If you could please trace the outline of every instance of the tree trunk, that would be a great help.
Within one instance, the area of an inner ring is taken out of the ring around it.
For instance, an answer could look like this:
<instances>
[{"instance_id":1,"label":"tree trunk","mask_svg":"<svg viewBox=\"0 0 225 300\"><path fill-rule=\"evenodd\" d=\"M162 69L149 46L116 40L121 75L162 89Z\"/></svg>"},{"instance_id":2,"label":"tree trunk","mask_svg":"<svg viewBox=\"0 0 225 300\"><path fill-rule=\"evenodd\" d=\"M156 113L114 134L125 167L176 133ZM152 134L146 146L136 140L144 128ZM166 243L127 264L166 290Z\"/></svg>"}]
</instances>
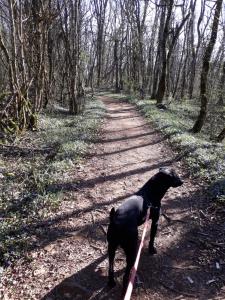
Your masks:
<instances>
[{"instance_id":1,"label":"tree trunk","mask_svg":"<svg viewBox=\"0 0 225 300\"><path fill-rule=\"evenodd\" d=\"M162 11L161 11L159 28L158 37L158 45L157 50L154 67L153 74L153 80L151 96L152 99L155 99L156 97L158 82L160 73L159 72L159 64L161 64L162 58L162 45L163 35L163 31L165 24L166 8L165 10L164 0L161 0L162 7Z\"/></svg>"},{"instance_id":2,"label":"tree trunk","mask_svg":"<svg viewBox=\"0 0 225 300\"><path fill-rule=\"evenodd\" d=\"M222 67L222 73L219 84L219 96L218 103L219 105L223 105L224 103L224 92L225 76L225 62L224 60Z\"/></svg>"},{"instance_id":3,"label":"tree trunk","mask_svg":"<svg viewBox=\"0 0 225 300\"><path fill-rule=\"evenodd\" d=\"M217 142L222 142L224 140L225 136L225 126L223 129L216 139Z\"/></svg>"},{"instance_id":4,"label":"tree trunk","mask_svg":"<svg viewBox=\"0 0 225 300\"><path fill-rule=\"evenodd\" d=\"M96 48L97 66L97 87L99 87L101 83L102 71L103 57L104 35L105 17L108 0L94 0L94 5L95 9L94 11L96 16L97 24L97 44Z\"/></svg>"},{"instance_id":5,"label":"tree trunk","mask_svg":"<svg viewBox=\"0 0 225 300\"><path fill-rule=\"evenodd\" d=\"M118 39L115 39L114 50L114 67L115 71L114 69L115 77L115 91L117 94L120 90L119 83L119 68L118 51L118 43L119 43Z\"/></svg>"},{"instance_id":6,"label":"tree trunk","mask_svg":"<svg viewBox=\"0 0 225 300\"><path fill-rule=\"evenodd\" d=\"M201 107L200 112L196 121L192 129L193 133L197 133L200 132L204 124L207 114L208 97L207 96L207 82L212 52L217 38L217 34L219 21L222 5L223 0L217 0L216 3L215 13L214 16L212 28L210 40L206 49L203 59L203 64L201 76L200 87L200 95Z\"/></svg>"},{"instance_id":7,"label":"tree trunk","mask_svg":"<svg viewBox=\"0 0 225 300\"><path fill-rule=\"evenodd\" d=\"M167 13L166 20L164 28L162 42L161 40L162 46L162 67L161 76L159 82L158 88L156 96L157 104L158 104L162 103L165 92L166 86L166 75L167 63L166 44L169 32L169 25L172 13L173 6L174 4L174 0L170 0L168 5L168 9Z\"/></svg>"}]
</instances>

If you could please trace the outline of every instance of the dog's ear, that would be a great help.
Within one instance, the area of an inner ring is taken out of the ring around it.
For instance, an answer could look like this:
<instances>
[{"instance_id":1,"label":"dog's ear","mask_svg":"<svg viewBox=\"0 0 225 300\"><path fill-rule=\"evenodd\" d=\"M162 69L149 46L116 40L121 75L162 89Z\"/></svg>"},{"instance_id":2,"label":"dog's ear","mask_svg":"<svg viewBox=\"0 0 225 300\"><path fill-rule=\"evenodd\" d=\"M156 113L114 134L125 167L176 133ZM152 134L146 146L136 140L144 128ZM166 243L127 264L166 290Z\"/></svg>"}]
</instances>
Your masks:
<instances>
[{"instance_id":1,"label":"dog's ear","mask_svg":"<svg viewBox=\"0 0 225 300\"><path fill-rule=\"evenodd\" d=\"M160 167L159 170L160 173L163 173L167 175L172 175L173 170L170 169L165 167Z\"/></svg>"}]
</instances>

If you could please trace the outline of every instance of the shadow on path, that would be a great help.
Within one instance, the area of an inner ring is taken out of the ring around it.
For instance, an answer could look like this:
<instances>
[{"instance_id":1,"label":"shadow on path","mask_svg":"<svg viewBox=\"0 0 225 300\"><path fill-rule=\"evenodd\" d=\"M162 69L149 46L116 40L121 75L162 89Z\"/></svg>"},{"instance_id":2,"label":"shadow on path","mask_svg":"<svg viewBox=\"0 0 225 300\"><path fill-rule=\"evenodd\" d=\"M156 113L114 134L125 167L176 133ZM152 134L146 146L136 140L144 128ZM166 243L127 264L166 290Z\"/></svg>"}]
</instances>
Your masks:
<instances>
[{"instance_id":1,"label":"shadow on path","mask_svg":"<svg viewBox=\"0 0 225 300\"><path fill-rule=\"evenodd\" d=\"M48 186L47 190L52 191L50 192L66 191L70 191L87 188L95 187L95 185L103 183L109 181L113 181L125 178L125 177L145 173L163 166L169 166L173 161L174 163L174 159L168 159L168 160L154 164L150 166L145 166L140 168L136 168L136 169L123 172L115 173L117 174L107 175L103 176L80 181L80 183L76 185L73 184L75 183L61 184L53 184Z\"/></svg>"}]
</instances>

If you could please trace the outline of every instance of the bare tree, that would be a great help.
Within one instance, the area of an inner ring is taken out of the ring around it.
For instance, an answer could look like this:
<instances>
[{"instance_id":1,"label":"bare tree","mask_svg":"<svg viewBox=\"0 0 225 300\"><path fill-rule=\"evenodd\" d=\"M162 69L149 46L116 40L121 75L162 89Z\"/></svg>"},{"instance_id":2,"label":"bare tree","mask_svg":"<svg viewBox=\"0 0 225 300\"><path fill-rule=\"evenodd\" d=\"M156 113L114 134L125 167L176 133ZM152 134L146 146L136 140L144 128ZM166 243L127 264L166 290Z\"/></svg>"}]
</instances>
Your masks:
<instances>
[{"instance_id":1,"label":"bare tree","mask_svg":"<svg viewBox=\"0 0 225 300\"><path fill-rule=\"evenodd\" d=\"M201 10L196 9L198 0L161 0L157 1L141 0L82 0L0 0L0 122L1 130L16 133L28 128L36 128L38 114L50 104L58 103L69 109L70 113L75 114L79 113L83 110L85 102L83 83L93 92L95 88L104 87L114 87L117 92L122 90L137 94L142 98L149 93L159 104L167 97L172 96L170 101L190 98L194 101L200 97L201 101L201 107L200 114L193 128L193 132L198 132L205 122L209 102L216 101L219 110L224 101L224 79L225 69L224 56L225 34L220 29L224 28L224 20L219 24L219 19L222 9L222 0L212 2L201 0ZM218 30L219 34L218 47L214 47Z\"/></svg>"},{"instance_id":2,"label":"bare tree","mask_svg":"<svg viewBox=\"0 0 225 300\"><path fill-rule=\"evenodd\" d=\"M217 142L222 142L225 138L225 128L223 128L223 129L220 133L216 139Z\"/></svg>"},{"instance_id":3,"label":"bare tree","mask_svg":"<svg viewBox=\"0 0 225 300\"><path fill-rule=\"evenodd\" d=\"M157 103L158 104L162 102L163 100L164 95L166 87L166 74L167 62L166 45L169 34L169 29L170 21L172 13L173 6L174 4L174 0L169 0L169 2L166 7L167 7L167 11L165 23L163 30L162 38L161 43L161 54L162 58L161 67L161 74L160 78L156 95Z\"/></svg>"},{"instance_id":4,"label":"bare tree","mask_svg":"<svg viewBox=\"0 0 225 300\"><path fill-rule=\"evenodd\" d=\"M104 38L104 29L105 23L106 11L108 0L93 0L94 4L94 11L97 22L97 43L96 47L97 65L97 87L99 87L101 82L102 68L103 61L103 57L104 43L103 44Z\"/></svg>"},{"instance_id":5,"label":"bare tree","mask_svg":"<svg viewBox=\"0 0 225 300\"><path fill-rule=\"evenodd\" d=\"M206 48L203 59L203 63L201 76L200 89L200 93L201 107L200 112L196 121L192 129L193 133L195 133L200 132L204 124L206 118L207 112L208 99L207 94L207 82L212 52L217 38L217 34L220 15L222 7L222 0L217 0L216 3L215 11L214 16L212 27L210 40Z\"/></svg>"}]
</instances>

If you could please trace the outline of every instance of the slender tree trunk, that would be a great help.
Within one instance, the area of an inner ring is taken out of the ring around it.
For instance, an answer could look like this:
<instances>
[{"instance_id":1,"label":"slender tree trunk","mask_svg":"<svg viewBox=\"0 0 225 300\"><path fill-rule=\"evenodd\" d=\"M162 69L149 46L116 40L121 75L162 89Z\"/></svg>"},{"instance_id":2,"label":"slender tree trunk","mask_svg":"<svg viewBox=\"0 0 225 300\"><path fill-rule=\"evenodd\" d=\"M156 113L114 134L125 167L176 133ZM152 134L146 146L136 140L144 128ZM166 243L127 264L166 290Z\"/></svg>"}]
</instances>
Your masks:
<instances>
[{"instance_id":1,"label":"slender tree trunk","mask_svg":"<svg viewBox=\"0 0 225 300\"><path fill-rule=\"evenodd\" d=\"M172 96L174 99L177 92L178 86L179 80L180 82L181 71L183 63L184 51L185 53L186 38L183 43L181 56L178 69L177 74L175 81L174 89L173 92Z\"/></svg>"},{"instance_id":2,"label":"slender tree trunk","mask_svg":"<svg viewBox=\"0 0 225 300\"><path fill-rule=\"evenodd\" d=\"M217 34L219 21L222 5L223 0L217 0L216 5L212 28L210 40L206 49L205 52L203 59L203 64L201 76L200 87L200 97L201 105L200 112L196 121L192 129L193 133L197 133L200 132L204 124L207 114L208 99L207 94L207 82L212 52L217 38Z\"/></svg>"},{"instance_id":3,"label":"slender tree trunk","mask_svg":"<svg viewBox=\"0 0 225 300\"><path fill-rule=\"evenodd\" d=\"M223 128L223 129L216 139L217 142L222 142L225 138L225 128Z\"/></svg>"},{"instance_id":4,"label":"slender tree trunk","mask_svg":"<svg viewBox=\"0 0 225 300\"><path fill-rule=\"evenodd\" d=\"M166 10L164 0L161 0L162 8L160 9L162 9L160 17L160 22L158 36L158 43L157 50L154 67L153 74L153 82L152 87L151 98L154 99L156 98L157 88L160 74L160 70L159 65L161 64L162 60L162 48L163 42L162 44L163 37L163 33L165 24Z\"/></svg>"},{"instance_id":5,"label":"slender tree trunk","mask_svg":"<svg viewBox=\"0 0 225 300\"><path fill-rule=\"evenodd\" d=\"M119 67L118 50L118 46L119 42L118 39L115 39L114 50L114 65L115 81L115 90L117 94L120 90L119 83Z\"/></svg>"},{"instance_id":6,"label":"slender tree trunk","mask_svg":"<svg viewBox=\"0 0 225 300\"><path fill-rule=\"evenodd\" d=\"M158 88L156 95L157 104L158 104L162 103L166 88L166 81L167 63L166 44L168 36L169 30L169 25L171 17L173 7L174 3L174 0L170 0L168 5L168 9L167 13L166 20L164 28L162 42L161 40L162 46L162 67L161 76L159 81Z\"/></svg>"},{"instance_id":7,"label":"slender tree trunk","mask_svg":"<svg viewBox=\"0 0 225 300\"><path fill-rule=\"evenodd\" d=\"M219 96L218 103L219 105L223 105L224 103L224 93L225 77L225 62L224 60L222 67L222 73L219 84Z\"/></svg>"},{"instance_id":8,"label":"slender tree trunk","mask_svg":"<svg viewBox=\"0 0 225 300\"><path fill-rule=\"evenodd\" d=\"M104 33L105 19L106 9L108 1L109 0L94 0L95 12L97 23L97 44L96 48L97 64L97 87L99 87L101 83L103 58L103 53L104 37Z\"/></svg>"}]
</instances>

